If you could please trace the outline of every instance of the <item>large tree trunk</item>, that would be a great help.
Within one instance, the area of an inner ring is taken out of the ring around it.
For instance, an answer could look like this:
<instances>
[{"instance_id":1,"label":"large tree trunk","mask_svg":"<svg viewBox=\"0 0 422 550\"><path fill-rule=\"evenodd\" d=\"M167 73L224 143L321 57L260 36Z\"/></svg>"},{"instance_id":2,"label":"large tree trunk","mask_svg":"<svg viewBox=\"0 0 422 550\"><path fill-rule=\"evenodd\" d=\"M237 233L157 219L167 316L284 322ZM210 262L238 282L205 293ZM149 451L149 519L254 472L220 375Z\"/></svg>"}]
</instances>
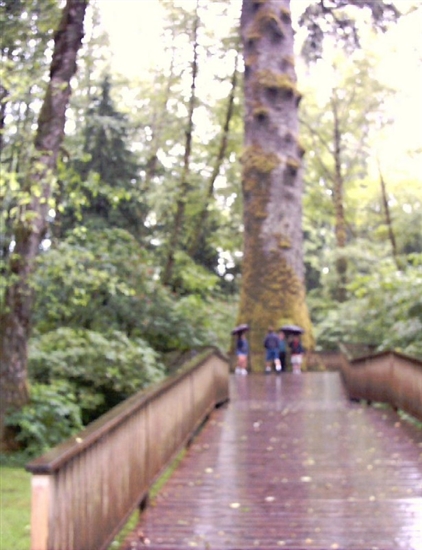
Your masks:
<instances>
[{"instance_id":1,"label":"large tree trunk","mask_svg":"<svg viewBox=\"0 0 422 550\"><path fill-rule=\"evenodd\" d=\"M243 0L241 28L245 65L245 145L242 180L244 207L244 251L239 321L248 323L251 327L250 336L252 369L257 371L263 368L263 341L268 325L276 327L285 322L299 324L305 329L304 342L307 347L313 347L311 324L305 300L304 271L302 244L302 171L301 158L303 151L298 140L298 105L301 95L297 92L293 52L293 33L291 21L289 0Z\"/></svg>"},{"instance_id":2,"label":"large tree trunk","mask_svg":"<svg viewBox=\"0 0 422 550\"><path fill-rule=\"evenodd\" d=\"M67 0L59 27L55 36L55 44L50 72L50 80L38 121L38 128L35 140L35 153L26 182L26 186L29 202L20 206L14 232L16 244L10 263L10 283L6 290L4 311L0 316L0 356L1 360L0 373L0 444L3 449L13 445L13 436L4 428L4 415L7 410L21 407L28 401L27 370L27 345L30 333L32 301L32 294L29 282L29 278L34 268L35 259L47 227L48 202L52 195L53 177L60 146L63 139L66 110L71 92L70 81L76 70L76 58L83 34L83 22L88 0Z\"/></svg>"}]
</instances>

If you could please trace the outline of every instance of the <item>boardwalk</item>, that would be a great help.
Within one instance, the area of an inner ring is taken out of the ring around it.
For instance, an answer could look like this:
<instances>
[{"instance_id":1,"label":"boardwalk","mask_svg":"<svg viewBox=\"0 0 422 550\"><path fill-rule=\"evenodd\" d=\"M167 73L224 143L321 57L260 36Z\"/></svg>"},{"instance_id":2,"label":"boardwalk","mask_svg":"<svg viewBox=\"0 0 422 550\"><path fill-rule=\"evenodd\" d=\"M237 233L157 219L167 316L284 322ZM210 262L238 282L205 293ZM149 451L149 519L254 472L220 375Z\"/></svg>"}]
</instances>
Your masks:
<instances>
[{"instance_id":1,"label":"boardwalk","mask_svg":"<svg viewBox=\"0 0 422 550\"><path fill-rule=\"evenodd\" d=\"M125 542L124 549L145 548L145 541L151 550L173 550L194 548L214 550L274 550L282 548L296 550L422 550L422 431L400 421L395 413L387 409L367 407L347 402L338 373L310 373L299 375L285 373L281 375L233 377L231 381L231 401L226 407L216 410L155 502L142 516L138 529Z\"/></svg>"}]
</instances>

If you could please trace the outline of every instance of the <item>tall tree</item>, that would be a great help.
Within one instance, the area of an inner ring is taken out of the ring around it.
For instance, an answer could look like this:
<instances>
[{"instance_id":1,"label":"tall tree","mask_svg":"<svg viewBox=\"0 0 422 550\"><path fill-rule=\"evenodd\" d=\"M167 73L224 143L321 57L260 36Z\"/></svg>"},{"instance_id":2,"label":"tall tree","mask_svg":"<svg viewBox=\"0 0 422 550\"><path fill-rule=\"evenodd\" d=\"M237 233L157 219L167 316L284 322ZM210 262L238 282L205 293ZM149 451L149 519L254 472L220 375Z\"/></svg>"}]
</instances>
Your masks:
<instances>
[{"instance_id":1,"label":"tall tree","mask_svg":"<svg viewBox=\"0 0 422 550\"><path fill-rule=\"evenodd\" d=\"M252 368L259 369L258 357L262 360L262 341L268 325L276 326L284 322L291 322L304 326L306 346L313 346L310 318L305 300L304 271L302 247L302 150L298 137L298 106L301 96L297 88L293 49L293 33L289 0L269 0L264 2L256 0L243 0L241 20L241 35L243 44L245 68L245 144L242 180L244 208L244 250L242 284L240 300L239 319L251 325Z\"/></svg>"},{"instance_id":2,"label":"tall tree","mask_svg":"<svg viewBox=\"0 0 422 550\"><path fill-rule=\"evenodd\" d=\"M116 110L111 94L112 88L109 75L103 78L97 87L98 93L94 94L84 119L82 159L77 159L72 165L81 178L75 178L76 187L80 190L79 199L83 204L81 210L83 223L93 228L116 226L124 228L131 232L135 237L140 238L145 231L144 223L146 214L140 187L139 167L134 154L128 147L130 127L126 116ZM65 193L72 186L64 184L57 202L63 207L64 213L61 220L62 232L74 227L75 223L79 223L79 208L74 206L68 196L76 193ZM64 183L67 175L63 175Z\"/></svg>"},{"instance_id":3,"label":"tall tree","mask_svg":"<svg viewBox=\"0 0 422 550\"><path fill-rule=\"evenodd\" d=\"M236 91L238 75L238 55L235 59L235 64L231 81L231 88L228 99L224 123L221 134L217 155L215 159L213 169L209 179L204 202L199 213L195 218L194 225L188 245L188 251L191 257L194 257L198 250L200 242L204 232L209 213L209 205L214 193L216 180L220 172L226 154L229 135L230 123L233 116L235 95Z\"/></svg>"},{"instance_id":4,"label":"tall tree","mask_svg":"<svg viewBox=\"0 0 422 550\"><path fill-rule=\"evenodd\" d=\"M346 301L347 296L346 288L347 284L348 259L345 249L350 239L350 230L347 219L347 198L349 190L357 184L366 172L370 145L369 140L371 130L374 126L374 122L382 120L383 104L388 94L389 90L372 77L374 65L368 55L364 60L347 59L342 55L337 55L337 59L332 65L332 88L326 87L326 101L315 101L311 94L307 94L302 105L301 120L305 138L312 152L307 163L307 180L314 182L320 193L324 193L332 198L333 228L336 246L336 262L335 269L337 274L336 299L340 302Z\"/></svg>"},{"instance_id":5,"label":"tall tree","mask_svg":"<svg viewBox=\"0 0 422 550\"><path fill-rule=\"evenodd\" d=\"M0 233L0 261L2 265L0 269L1 274L10 252L13 239L12 220L13 212L17 204L17 195L23 175L27 171L31 148L27 146L33 138L32 127L36 122L40 103L45 92L53 33L60 19L60 11L55 0L41 0L12 2L0 0L1 21L0 60L2 75L0 86L0 198L2 206L0 210L0 222L2 229Z\"/></svg>"},{"instance_id":6,"label":"tall tree","mask_svg":"<svg viewBox=\"0 0 422 550\"><path fill-rule=\"evenodd\" d=\"M198 62L198 39L199 17L198 12L199 0L197 0L192 32L193 51L193 55L191 67L191 84L186 132L183 161L183 167L176 204L176 210L174 218L173 226L168 245L162 279L163 284L168 285L172 278L174 262L174 255L179 244L180 234L183 227L185 212L186 198L190 188L189 180L190 174L190 168L194 122L193 118L197 100L197 94L196 90L197 84Z\"/></svg>"},{"instance_id":7,"label":"tall tree","mask_svg":"<svg viewBox=\"0 0 422 550\"><path fill-rule=\"evenodd\" d=\"M29 278L34 268L35 259L47 228L47 217L53 186L56 163L63 137L66 111L71 91L70 82L76 71L76 59L83 35L83 23L88 0L67 0L59 26L56 32L48 86L39 116L32 163L25 182L26 199L19 204L14 230L15 242L14 252L10 259L10 282L5 293L5 308L0 317L1 332L0 337L1 376L0 381L0 445L5 448L12 443L10 436L4 425L4 416L7 409L22 406L28 399L27 374L27 347L31 323L32 298Z\"/></svg>"}]
</instances>

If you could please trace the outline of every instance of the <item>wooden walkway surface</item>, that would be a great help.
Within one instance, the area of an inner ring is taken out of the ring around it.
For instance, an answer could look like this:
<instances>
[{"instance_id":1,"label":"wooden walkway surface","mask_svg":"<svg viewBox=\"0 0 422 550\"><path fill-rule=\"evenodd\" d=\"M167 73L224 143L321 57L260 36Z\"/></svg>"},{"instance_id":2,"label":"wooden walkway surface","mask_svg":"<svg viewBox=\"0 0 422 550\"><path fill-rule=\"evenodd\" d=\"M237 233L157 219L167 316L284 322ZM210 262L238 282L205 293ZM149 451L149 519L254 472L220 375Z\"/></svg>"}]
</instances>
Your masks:
<instances>
[{"instance_id":1,"label":"wooden walkway surface","mask_svg":"<svg viewBox=\"0 0 422 550\"><path fill-rule=\"evenodd\" d=\"M322 373L255 375L231 377L231 400L227 405L215 411L158 497L142 515L138 528L126 540L123 549L174 550L196 548L207 550L274 550L282 548L296 550L422 550L422 430L402 421L392 410L365 406L347 401L338 372Z\"/></svg>"}]
</instances>

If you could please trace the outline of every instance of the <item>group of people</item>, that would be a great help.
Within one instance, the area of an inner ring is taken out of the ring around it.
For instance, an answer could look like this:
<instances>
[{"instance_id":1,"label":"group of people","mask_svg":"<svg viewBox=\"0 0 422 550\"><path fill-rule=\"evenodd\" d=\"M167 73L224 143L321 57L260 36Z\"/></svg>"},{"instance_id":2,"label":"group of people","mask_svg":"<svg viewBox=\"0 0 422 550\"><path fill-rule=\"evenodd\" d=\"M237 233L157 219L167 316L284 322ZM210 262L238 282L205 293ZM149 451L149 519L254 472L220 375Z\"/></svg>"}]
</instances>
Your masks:
<instances>
[{"instance_id":1,"label":"group of people","mask_svg":"<svg viewBox=\"0 0 422 550\"><path fill-rule=\"evenodd\" d=\"M269 327L268 332L264 340L264 347L266 351L266 356L265 373L269 375L272 371L272 366L274 365L275 371L278 373L286 370L286 364L287 344L290 349L290 355L293 373L300 373L304 351L304 349L301 343L299 334L292 334L287 343L286 336L283 330L280 330L277 334L272 327Z\"/></svg>"},{"instance_id":2,"label":"group of people","mask_svg":"<svg viewBox=\"0 0 422 550\"><path fill-rule=\"evenodd\" d=\"M265 350L265 374L271 374L274 365L276 374L286 370L287 345L289 346L292 369L293 373L300 374L304 351L305 351L301 343L299 334L292 334L287 342L286 336L283 330L279 330L278 335L271 326L268 331L263 343ZM244 375L248 374L247 366L249 350L249 345L246 336L246 330L238 334L236 347L237 363L235 373Z\"/></svg>"}]
</instances>

